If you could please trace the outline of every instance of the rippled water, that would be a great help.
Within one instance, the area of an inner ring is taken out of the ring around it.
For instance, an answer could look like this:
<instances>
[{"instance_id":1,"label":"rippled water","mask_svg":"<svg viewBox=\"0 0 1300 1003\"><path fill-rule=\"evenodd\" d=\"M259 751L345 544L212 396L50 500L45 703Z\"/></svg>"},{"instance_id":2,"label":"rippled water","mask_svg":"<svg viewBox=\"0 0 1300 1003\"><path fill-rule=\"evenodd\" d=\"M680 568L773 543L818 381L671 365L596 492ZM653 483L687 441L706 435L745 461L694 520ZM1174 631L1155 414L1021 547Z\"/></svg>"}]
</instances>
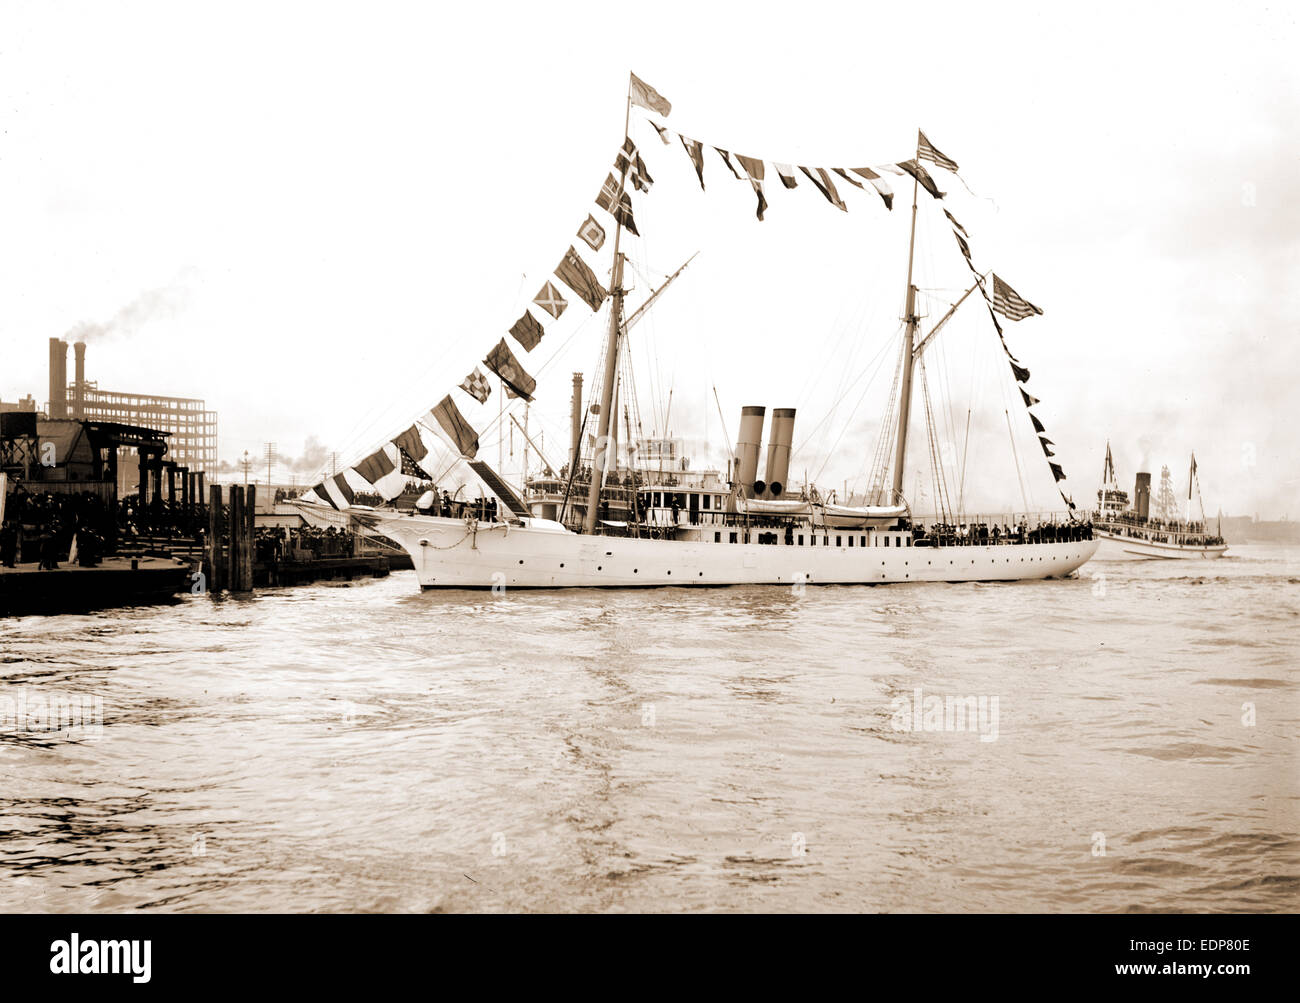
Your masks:
<instances>
[{"instance_id":1,"label":"rippled water","mask_svg":"<svg viewBox=\"0 0 1300 1003\"><path fill-rule=\"evenodd\" d=\"M8 910L862 910L929 911L1295 910L1300 903L1300 550L1236 546L1225 561L1088 565L1074 580L1017 584L735 589L421 594L410 572L355 585L267 591L244 601L189 597L178 606L70 617L0 620L0 700L24 701L29 718L0 724L0 908ZM925 696L985 698L986 726L997 697L996 741L970 731L898 730L919 687ZM43 732L31 708L74 695L102 700L102 725Z\"/></svg>"}]
</instances>

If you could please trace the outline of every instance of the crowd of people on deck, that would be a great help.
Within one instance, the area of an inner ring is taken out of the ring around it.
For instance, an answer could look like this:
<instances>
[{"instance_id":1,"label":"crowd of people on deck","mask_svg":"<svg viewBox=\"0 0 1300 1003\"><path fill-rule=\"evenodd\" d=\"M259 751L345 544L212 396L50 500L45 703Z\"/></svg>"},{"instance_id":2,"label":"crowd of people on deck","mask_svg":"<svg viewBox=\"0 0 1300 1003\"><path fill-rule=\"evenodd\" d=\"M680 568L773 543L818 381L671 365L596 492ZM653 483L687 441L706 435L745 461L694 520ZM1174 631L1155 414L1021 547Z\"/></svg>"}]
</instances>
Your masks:
<instances>
[{"instance_id":1,"label":"crowd of people on deck","mask_svg":"<svg viewBox=\"0 0 1300 1003\"><path fill-rule=\"evenodd\" d=\"M1145 520L1123 516L1113 520L1105 527L1110 531L1126 537L1153 542L1189 546L1216 546L1224 542L1221 536L1209 533L1204 522L1199 521L1183 522L1175 520L1150 519Z\"/></svg>"},{"instance_id":2,"label":"crowd of people on deck","mask_svg":"<svg viewBox=\"0 0 1300 1003\"><path fill-rule=\"evenodd\" d=\"M428 514L449 518L473 518L479 521L498 521L498 503L496 497L465 500L454 499L446 489L440 492L433 490L433 504L426 510Z\"/></svg>"},{"instance_id":3,"label":"crowd of people on deck","mask_svg":"<svg viewBox=\"0 0 1300 1003\"><path fill-rule=\"evenodd\" d=\"M1093 539L1091 519L1058 521L1051 519L1040 521L1031 527L1024 517L1014 524L990 524L986 522L953 524L937 523L930 526L918 525L913 527L913 545L920 546L1005 545L1068 542Z\"/></svg>"},{"instance_id":4,"label":"crowd of people on deck","mask_svg":"<svg viewBox=\"0 0 1300 1003\"><path fill-rule=\"evenodd\" d=\"M292 527L261 527L257 529L254 544L256 561L263 562L356 556L356 535L348 528L331 526L323 529L310 526Z\"/></svg>"}]
</instances>

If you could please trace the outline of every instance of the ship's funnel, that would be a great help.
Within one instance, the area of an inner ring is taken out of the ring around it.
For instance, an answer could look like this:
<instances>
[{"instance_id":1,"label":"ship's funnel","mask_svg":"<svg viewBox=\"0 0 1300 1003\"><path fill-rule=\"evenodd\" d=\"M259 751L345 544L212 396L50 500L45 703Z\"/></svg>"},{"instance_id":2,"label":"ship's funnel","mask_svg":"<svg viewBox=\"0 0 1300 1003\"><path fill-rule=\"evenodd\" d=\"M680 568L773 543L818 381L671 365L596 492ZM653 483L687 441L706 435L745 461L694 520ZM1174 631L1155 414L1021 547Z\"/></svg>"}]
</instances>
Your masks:
<instances>
[{"instance_id":1,"label":"ship's funnel","mask_svg":"<svg viewBox=\"0 0 1300 1003\"><path fill-rule=\"evenodd\" d=\"M49 338L49 376L50 384L49 415L50 419L62 419L67 417L67 386L66 369L68 345L61 338Z\"/></svg>"},{"instance_id":2,"label":"ship's funnel","mask_svg":"<svg viewBox=\"0 0 1300 1003\"><path fill-rule=\"evenodd\" d=\"M571 442L569 466L570 470L574 469L578 463L581 453L582 408L583 386L583 374L576 371L573 375L573 390L571 402Z\"/></svg>"},{"instance_id":3,"label":"ship's funnel","mask_svg":"<svg viewBox=\"0 0 1300 1003\"><path fill-rule=\"evenodd\" d=\"M746 406L742 408L736 451L736 482L744 492L751 490L757 477L759 456L766 408L762 406Z\"/></svg>"},{"instance_id":4,"label":"ship's funnel","mask_svg":"<svg viewBox=\"0 0 1300 1003\"><path fill-rule=\"evenodd\" d=\"M767 487L770 497L779 497L787 486L796 408L778 408L773 410L773 415L768 448L766 474Z\"/></svg>"},{"instance_id":5,"label":"ship's funnel","mask_svg":"<svg viewBox=\"0 0 1300 1003\"><path fill-rule=\"evenodd\" d=\"M1138 517L1144 520L1149 517L1150 496L1151 476L1149 472L1138 472L1136 476L1134 496L1132 506Z\"/></svg>"}]
</instances>

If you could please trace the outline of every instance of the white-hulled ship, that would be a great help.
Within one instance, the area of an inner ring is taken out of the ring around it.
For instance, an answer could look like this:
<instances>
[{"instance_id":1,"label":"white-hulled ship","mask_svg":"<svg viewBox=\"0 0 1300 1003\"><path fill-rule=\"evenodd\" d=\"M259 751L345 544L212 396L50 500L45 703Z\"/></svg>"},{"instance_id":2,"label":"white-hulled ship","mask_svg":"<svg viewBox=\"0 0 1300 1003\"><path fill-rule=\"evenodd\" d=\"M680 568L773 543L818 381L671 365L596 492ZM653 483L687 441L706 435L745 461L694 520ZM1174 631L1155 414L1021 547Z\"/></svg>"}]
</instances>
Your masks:
<instances>
[{"instance_id":1,"label":"white-hulled ship","mask_svg":"<svg viewBox=\"0 0 1300 1003\"><path fill-rule=\"evenodd\" d=\"M1179 520L1169 467L1162 467L1160 488L1153 508L1151 500L1151 477L1149 472L1137 471L1133 499L1119 487L1109 444L1107 444L1101 487L1098 492L1098 507L1093 519L1093 531L1099 543L1097 560L1212 559L1222 557L1228 548L1220 533L1209 529L1201 502L1201 521L1191 521L1189 511ZM1193 454L1189 471L1188 509L1194 484L1200 501L1196 462Z\"/></svg>"},{"instance_id":2,"label":"white-hulled ship","mask_svg":"<svg viewBox=\"0 0 1300 1003\"><path fill-rule=\"evenodd\" d=\"M514 488L482 460L464 456L469 467L494 498L488 502L461 502L429 490L411 512L352 505L347 510L354 523L387 535L409 553L423 588L521 588L831 584L1009 581L1067 576L1092 557L1097 547L1089 526L1068 515L1038 521L964 522L947 506L928 529L917 524L902 490L916 366L924 380L922 356L942 326L977 287L988 301L982 276L929 332L923 332L913 276L919 178L909 169L914 181L905 308L895 387L878 446L884 459L870 493L858 499L839 499L809 483L789 488L795 409L774 409L764 471L759 471L766 407L744 407L735 448L726 473L665 469L662 456L632 456L621 464L619 441L633 442L631 421L620 436L619 421L635 388L629 388L627 331L681 269L629 316L624 316L623 216L617 212L608 293L608 323L595 383L597 402L582 411L580 382L575 388L570 462ZM937 454L928 395L925 402L932 456ZM624 157L615 206L628 180L629 158Z\"/></svg>"}]
</instances>

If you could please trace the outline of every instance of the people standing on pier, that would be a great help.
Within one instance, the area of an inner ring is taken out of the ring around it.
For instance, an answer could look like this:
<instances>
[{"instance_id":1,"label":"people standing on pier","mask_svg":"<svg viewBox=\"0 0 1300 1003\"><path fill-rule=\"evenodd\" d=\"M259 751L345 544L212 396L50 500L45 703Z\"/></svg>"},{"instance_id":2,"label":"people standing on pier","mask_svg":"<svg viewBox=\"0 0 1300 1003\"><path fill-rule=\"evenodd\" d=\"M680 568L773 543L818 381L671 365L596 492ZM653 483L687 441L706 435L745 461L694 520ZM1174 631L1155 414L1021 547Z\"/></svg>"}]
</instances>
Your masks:
<instances>
[{"instance_id":1,"label":"people standing on pier","mask_svg":"<svg viewBox=\"0 0 1300 1003\"><path fill-rule=\"evenodd\" d=\"M0 565L7 568L14 568L18 549L19 526L14 520L7 520L0 528Z\"/></svg>"}]
</instances>

